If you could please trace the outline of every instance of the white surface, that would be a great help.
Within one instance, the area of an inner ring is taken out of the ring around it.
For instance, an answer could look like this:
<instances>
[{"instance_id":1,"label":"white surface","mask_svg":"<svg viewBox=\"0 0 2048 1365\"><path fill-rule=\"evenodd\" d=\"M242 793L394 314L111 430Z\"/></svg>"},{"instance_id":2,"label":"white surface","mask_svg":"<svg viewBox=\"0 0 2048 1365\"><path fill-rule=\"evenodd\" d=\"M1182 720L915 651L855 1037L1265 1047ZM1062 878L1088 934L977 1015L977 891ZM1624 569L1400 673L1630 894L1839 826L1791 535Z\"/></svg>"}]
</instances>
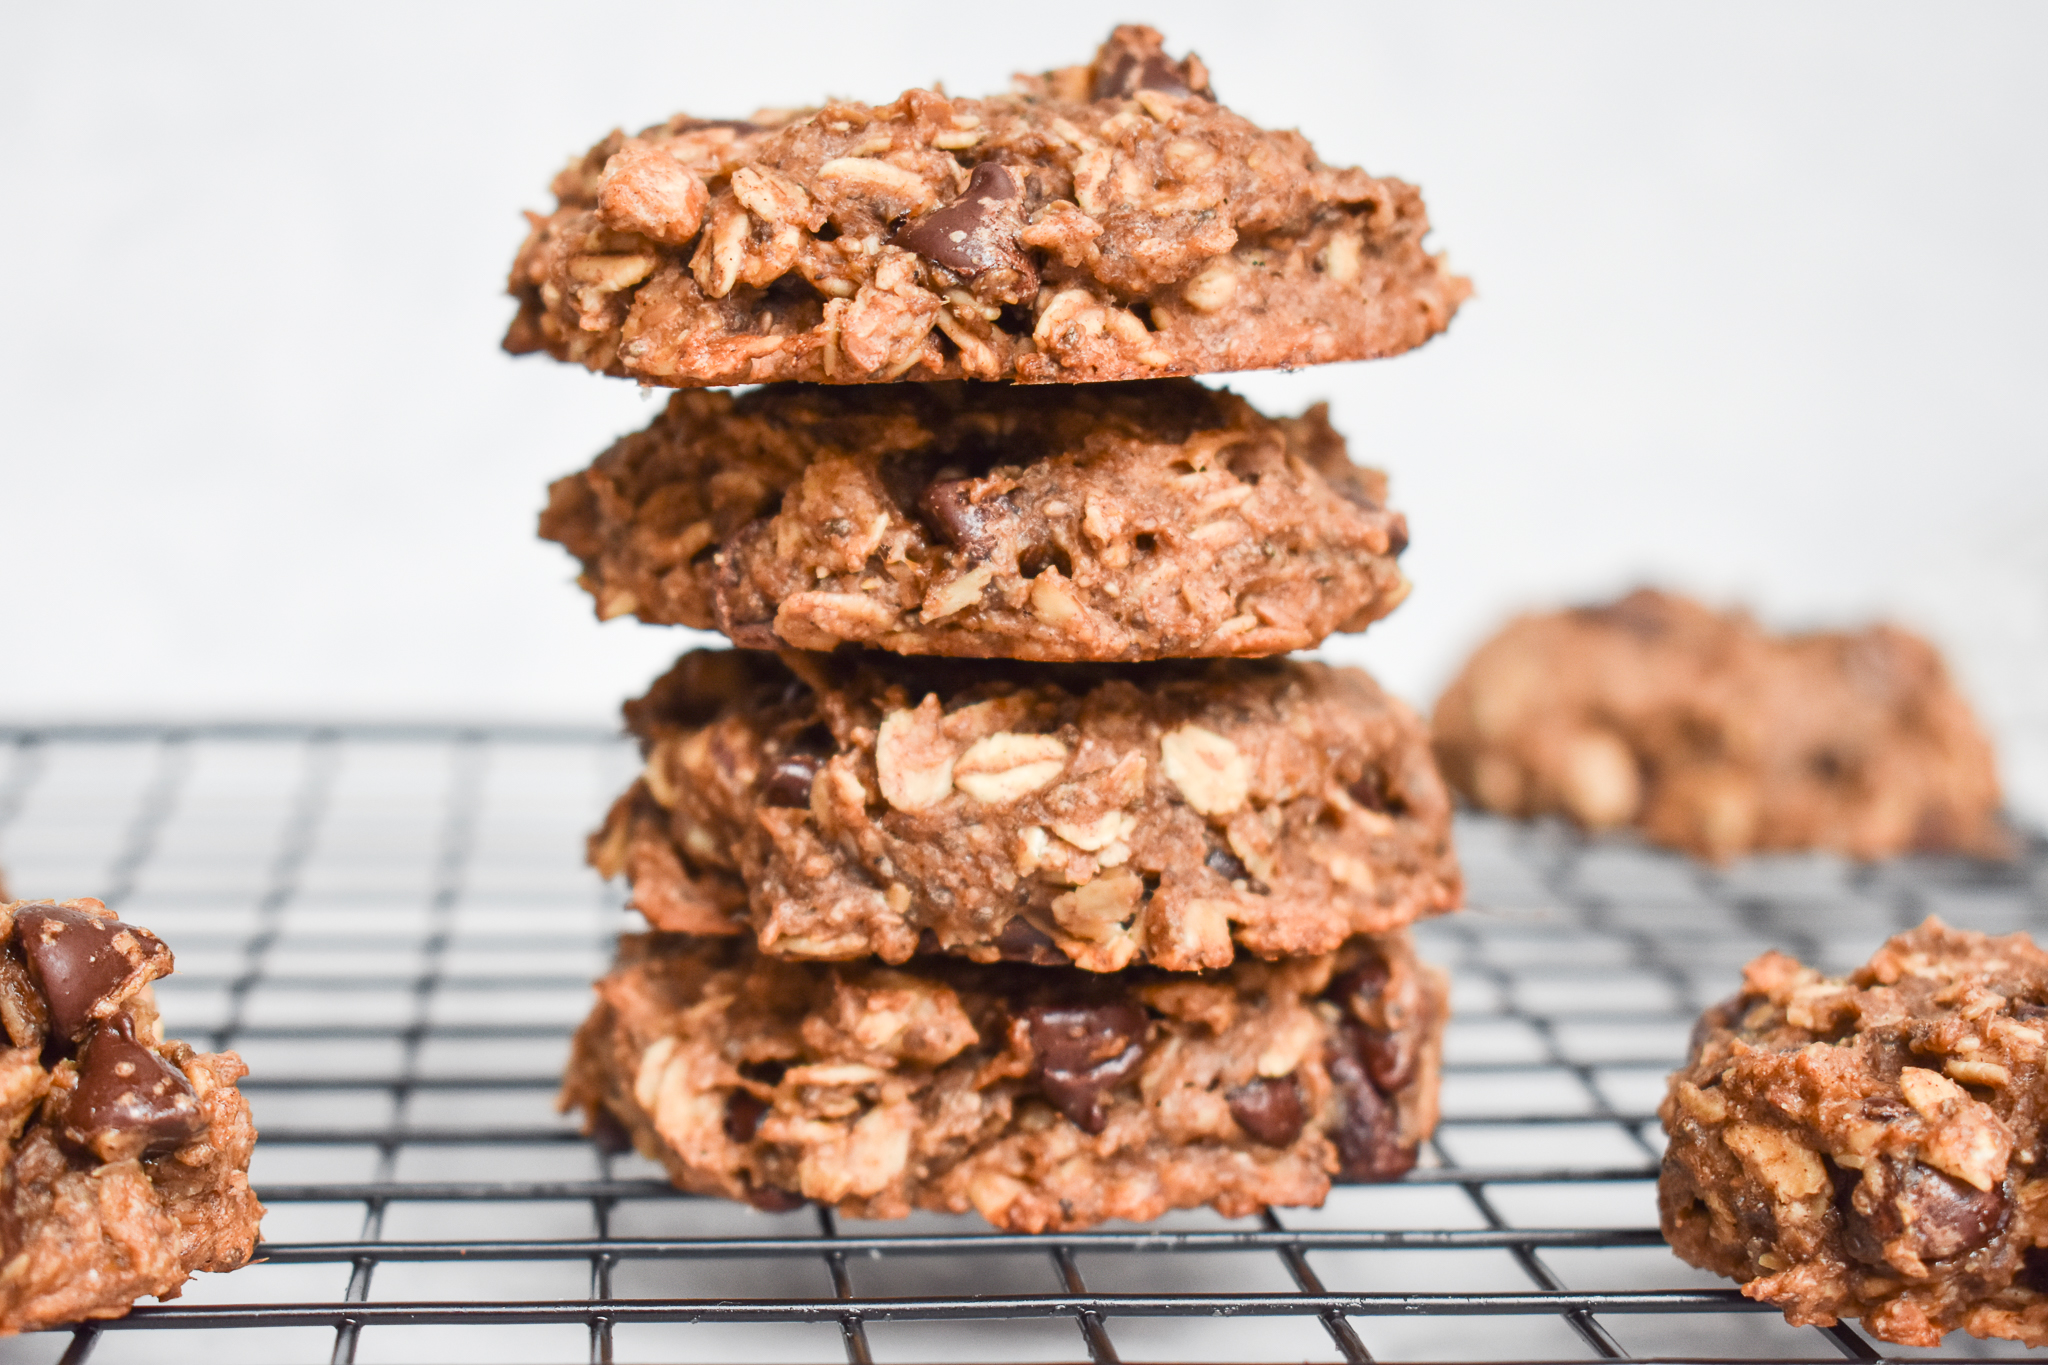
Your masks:
<instances>
[{"instance_id":1,"label":"white surface","mask_svg":"<svg viewBox=\"0 0 2048 1365\"><path fill-rule=\"evenodd\" d=\"M300 713L605 716L681 647L677 633L594 623L559 551L530 539L542 486L654 412L633 386L501 352L503 272L552 171L611 126L845 93L877 100L942 74L958 93L999 89L1009 72L1083 59L1108 26L1099 5L911 12L852 6L424 7L355 3L288 7L9 6L0 18L0 254L10 273L0 360L0 715ZM2048 9L2017 5L1656 6L1179 5L1154 11L1174 47L1200 50L1229 103L1262 122L1303 127L1327 159L1413 178L1426 189L1441 245L1481 289L1448 336L1404 360L1246 379L1240 387L1276 410L1328 396L1359 457L1388 467L1414 526L1415 597L1397 618L1340 647L1425 704L1469 647L1513 607L1612 592L1643 576L1752 604L1788 625L1896 614L1943 642L1998 731L2020 803L2048 812L2048 467L2041 450L2048 86L2039 76Z\"/></svg>"}]
</instances>

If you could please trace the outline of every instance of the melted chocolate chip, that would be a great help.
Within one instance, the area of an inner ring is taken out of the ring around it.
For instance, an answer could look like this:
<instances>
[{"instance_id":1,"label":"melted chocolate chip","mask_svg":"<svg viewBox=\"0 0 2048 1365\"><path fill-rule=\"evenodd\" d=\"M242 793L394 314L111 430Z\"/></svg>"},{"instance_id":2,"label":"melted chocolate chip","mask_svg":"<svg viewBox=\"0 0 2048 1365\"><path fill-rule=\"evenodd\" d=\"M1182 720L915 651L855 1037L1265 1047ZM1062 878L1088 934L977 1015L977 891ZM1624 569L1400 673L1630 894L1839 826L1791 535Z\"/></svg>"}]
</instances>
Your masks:
<instances>
[{"instance_id":1,"label":"melted chocolate chip","mask_svg":"<svg viewBox=\"0 0 2048 1365\"><path fill-rule=\"evenodd\" d=\"M1249 876L1248 868L1233 853L1223 847L1211 847L1205 858L1205 866L1227 881L1247 880Z\"/></svg>"},{"instance_id":2,"label":"melted chocolate chip","mask_svg":"<svg viewBox=\"0 0 2048 1365\"><path fill-rule=\"evenodd\" d=\"M962 197L893 235L892 244L913 251L964 280L974 281L985 275L1001 275L989 283L1003 286L997 292L1002 302L1017 302L1036 294L1039 276L1019 238L1023 225L1024 187L1010 169L997 162L983 162L975 167Z\"/></svg>"},{"instance_id":3,"label":"melted chocolate chip","mask_svg":"<svg viewBox=\"0 0 2048 1365\"><path fill-rule=\"evenodd\" d=\"M1035 1006L1025 1012L1030 1039L1039 1060L1034 1073L1042 1093L1085 1133L1100 1133L1106 1124L1106 1095L1135 1071L1143 1057L1146 1017L1142 1008L1126 1001L1095 1005Z\"/></svg>"},{"instance_id":4,"label":"melted chocolate chip","mask_svg":"<svg viewBox=\"0 0 2048 1365\"><path fill-rule=\"evenodd\" d=\"M61 1039L77 1042L92 1024L147 981L171 971L171 953L157 936L113 918L101 918L56 904L38 904L16 912L15 933L33 982L48 1005L51 1030Z\"/></svg>"},{"instance_id":5,"label":"melted chocolate chip","mask_svg":"<svg viewBox=\"0 0 2048 1365\"><path fill-rule=\"evenodd\" d=\"M1232 1117L1254 1139L1269 1146L1287 1147L1299 1136L1306 1119L1301 1089L1295 1077L1291 1074L1280 1078L1259 1078L1228 1092L1225 1097Z\"/></svg>"},{"instance_id":6,"label":"melted chocolate chip","mask_svg":"<svg viewBox=\"0 0 2048 1365\"><path fill-rule=\"evenodd\" d=\"M1944 1260L1980 1248L2005 1228L2011 1217L2011 1205L2002 1189L1979 1190L1917 1161L1885 1158L1875 1167L1866 1169L1863 1180L1842 1207L1846 1245L1854 1256L1870 1264L1883 1265L1885 1244L1903 1237L1914 1254L1924 1261Z\"/></svg>"},{"instance_id":7,"label":"melted chocolate chip","mask_svg":"<svg viewBox=\"0 0 2048 1365\"><path fill-rule=\"evenodd\" d=\"M786 756L771 767L761 787L761 799L769 806L796 808L809 807L813 782L823 763L813 755L799 753Z\"/></svg>"},{"instance_id":8,"label":"melted chocolate chip","mask_svg":"<svg viewBox=\"0 0 2048 1365\"><path fill-rule=\"evenodd\" d=\"M2023 1264L2017 1278L2026 1286L2041 1294L2048 1294L2048 1247L2028 1247L2023 1254Z\"/></svg>"},{"instance_id":9,"label":"melted chocolate chip","mask_svg":"<svg viewBox=\"0 0 2048 1365\"><path fill-rule=\"evenodd\" d=\"M1070 959L1058 950L1054 940L1021 915L1014 915L992 941L1003 960L1029 963L1044 966L1070 966Z\"/></svg>"},{"instance_id":10,"label":"melted chocolate chip","mask_svg":"<svg viewBox=\"0 0 2048 1365\"><path fill-rule=\"evenodd\" d=\"M1360 1026L1356 1039L1360 1058L1375 1085L1382 1093L1391 1094L1406 1086L1412 1079L1420 1050L1418 1033L1412 1030L1389 1031Z\"/></svg>"},{"instance_id":11,"label":"melted chocolate chip","mask_svg":"<svg viewBox=\"0 0 2048 1365\"><path fill-rule=\"evenodd\" d=\"M736 1089L729 1095L723 1120L723 1129L728 1139L736 1144L744 1144L752 1141L769 1106L766 1101L743 1089Z\"/></svg>"},{"instance_id":12,"label":"melted chocolate chip","mask_svg":"<svg viewBox=\"0 0 2048 1365\"><path fill-rule=\"evenodd\" d=\"M1355 1018L1378 1017L1374 1006L1386 989L1390 978L1390 971L1385 962L1373 955L1354 968L1335 977L1325 992L1326 998L1342 1006Z\"/></svg>"},{"instance_id":13,"label":"melted chocolate chip","mask_svg":"<svg viewBox=\"0 0 2048 1365\"><path fill-rule=\"evenodd\" d=\"M78 1061L78 1081L72 1093L63 1126L63 1137L106 1162L115 1162L174 1147L204 1133L207 1124L197 1095L185 1075L136 1038L132 1018L123 1011L102 1022L84 1042Z\"/></svg>"},{"instance_id":14,"label":"melted chocolate chip","mask_svg":"<svg viewBox=\"0 0 2048 1365\"><path fill-rule=\"evenodd\" d=\"M1395 1179L1413 1167L1417 1152L1400 1144L1398 1116L1374 1084L1353 1037L1359 1026L1349 1022L1327 1053L1326 1064L1335 1092L1338 1120L1335 1136L1341 1174L1352 1180L1379 1181Z\"/></svg>"},{"instance_id":15,"label":"melted chocolate chip","mask_svg":"<svg viewBox=\"0 0 2048 1365\"><path fill-rule=\"evenodd\" d=\"M986 554L993 544L987 509L970 499L971 482L963 479L940 479L927 486L918 499L918 506L930 528L948 545L971 554Z\"/></svg>"}]
</instances>

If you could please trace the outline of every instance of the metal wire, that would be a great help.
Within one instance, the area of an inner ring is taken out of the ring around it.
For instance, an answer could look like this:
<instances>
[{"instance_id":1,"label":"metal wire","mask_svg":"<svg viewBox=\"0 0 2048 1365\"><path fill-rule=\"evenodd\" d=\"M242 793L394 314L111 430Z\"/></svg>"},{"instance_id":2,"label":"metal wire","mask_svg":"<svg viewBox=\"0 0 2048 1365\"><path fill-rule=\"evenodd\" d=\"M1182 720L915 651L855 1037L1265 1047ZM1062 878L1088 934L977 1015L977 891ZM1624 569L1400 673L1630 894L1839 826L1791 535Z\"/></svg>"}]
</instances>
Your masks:
<instances>
[{"instance_id":1,"label":"metal wire","mask_svg":"<svg viewBox=\"0 0 2048 1365\"><path fill-rule=\"evenodd\" d=\"M1886 1359L1855 1326L1799 1329L1669 1255L1655 1229L1656 1099L1700 1008L1730 991L1742 960L1774 945L1837 971L1931 911L1970 928L2048 930L2048 854L2038 842L2011 868L1916 859L1860 869L1822 858L1759 860L1720 873L1621 842L1584 842L1553 826L1460 819L1472 909L1417 930L1423 951L1455 977L1442 1124L1419 1169L1393 1187L1340 1187L1326 1207L1231 1221L1198 1210L1151 1225L1042 1236L995 1233L972 1217L842 1224L826 1209L774 1216L678 1194L641 1158L599 1151L552 1107L567 1040L626 914L580 865L580 836L632 770L632 752L612 735L557 727L136 724L0 729L0 860L16 896L100 895L171 942L181 965L158 989L173 1034L245 1054L261 1140L252 1178L270 1210L261 1263L107 1323L0 1342L0 1360L379 1360L932 1359ZM2011 1353L1953 1336L1936 1359Z\"/></svg>"}]
</instances>

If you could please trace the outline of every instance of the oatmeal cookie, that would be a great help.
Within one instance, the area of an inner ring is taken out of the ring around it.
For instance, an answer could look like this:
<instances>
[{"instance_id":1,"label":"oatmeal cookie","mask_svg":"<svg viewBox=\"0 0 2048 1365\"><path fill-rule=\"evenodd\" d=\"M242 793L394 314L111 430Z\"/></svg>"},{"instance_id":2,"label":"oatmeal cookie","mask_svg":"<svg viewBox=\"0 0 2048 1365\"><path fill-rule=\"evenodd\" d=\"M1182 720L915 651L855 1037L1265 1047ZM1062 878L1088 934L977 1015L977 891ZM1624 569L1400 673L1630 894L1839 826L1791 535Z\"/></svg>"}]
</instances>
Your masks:
<instances>
[{"instance_id":1,"label":"oatmeal cookie","mask_svg":"<svg viewBox=\"0 0 2048 1365\"><path fill-rule=\"evenodd\" d=\"M1452 786L1481 807L1520 817L1559 812L1592 829L1634 824L1651 841L1720 862L1750 851L1824 849L1867 860L1913 850L2003 856L2010 850L1990 745L1930 644L1893 626L1771 637L1742 613L1718 613L1681 597L1643 589L1611 605L1519 618L1478 651L1438 702L1433 720L1436 754Z\"/></svg>"},{"instance_id":2,"label":"oatmeal cookie","mask_svg":"<svg viewBox=\"0 0 2048 1365\"><path fill-rule=\"evenodd\" d=\"M1659 1189L1663 1233L1689 1263L1742 1281L1745 1295L1781 1307L1791 1323L1828 1325L1851 1316L1888 1342L1933 1347L1951 1329L2048 1346L2048 1180L2041 1139L2048 1098L2048 957L2021 933L1995 939L1929 921L1891 940L1846 979L1827 978L1775 952L1745 968L1743 991L1701 1019L1687 1065L1672 1076L1660 1114L1669 1137Z\"/></svg>"},{"instance_id":3,"label":"oatmeal cookie","mask_svg":"<svg viewBox=\"0 0 2048 1365\"><path fill-rule=\"evenodd\" d=\"M554 179L555 211L533 215L508 286L520 306L504 344L658 385L685 387L793 380L837 383L968 378L1047 382L1097 381L1314 364L1398 354L1442 331L1471 288L1422 247L1428 218L1413 186L1322 163L1298 132L1266 132L1217 103L1198 59L1168 60L1154 30L1120 27L1089 65L1019 80L1016 94L976 100L916 89L883 106L839 101L814 110L765 111L744 122L677 117L629 138L616 130Z\"/></svg>"},{"instance_id":4,"label":"oatmeal cookie","mask_svg":"<svg viewBox=\"0 0 2048 1365\"><path fill-rule=\"evenodd\" d=\"M710 650L690 654L625 712L648 763L589 844L594 867L631 880L634 903L657 929L714 934L752 930L761 951L780 958L847 960L872 954L897 964L922 951L1075 965L1107 973L1141 961L1180 972L1228 966L1240 947L1261 958L1330 952L1353 933L1381 933L1457 906L1462 887L1450 840L1449 799L1433 768L1420 721L1358 670L1275 660L1090 667Z\"/></svg>"},{"instance_id":5,"label":"oatmeal cookie","mask_svg":"<svg viewBox=\"0 0 2048 1365\"><path fill-rule=\"evenodd\" d=\"M1396 560L1408 541L1404 516L1387 508L1384 475L1352 466L1321 405L1296 420L1268 420L1241 399L1183 379L1056 390L958 384L842 388L783 384L746 393L679 392L651 428L620 440L588 470L555 482L539 529L580 559L600 616L721 629L742 646L829 649L846 642L911 654L1091 661L1272 654L1313 647L1334 630L1358 630L1391 611L1409 592Z\"/></svg>"},{"instance_id":6,"label":"oatmeal cookie","mask_svg":"<svg viewBox=\"0 0 2048 1365\"><path fill-rule=\"evenodd\" d=\"M200 1054L182 1042L164 1040L149 982L172 971L172 954L155 935L119 920L97 900L0 904L0 1021L7 1043L0 1060L0 1335L125 1314L138 1297L175 1298L192 1272L237 1269L252 1255L262 1211L245 1174L256 1135L236 1083L247 1069L234 1053Z\"/></svg>"},{"instance_id":7,"label":"oatmeal cookie","mask_svg":"<svg viewBox=\"0 0 2048 1365\"><path fill-rule=\"evenodd\" d=\"M1319 1205L1334 1177L1391 1180L1413 1166L1417 1145L1434 1129L1446 991L1443 975L1415 960L1405 933L1355 939L1333 953L1269 964L1250 959L1199 980L1141 968L1106 978L1068 968L923 957L908 965L792 963L765 957L747 940L629 935L574 1046L561 1106L583 1108L595 1132L615 1123L682 1188L783 1210L812 1199L859 1218L898 1218L914 1209L977 1213L1009 1231L1078 1230L1107 1219L1152 1220L1168 1210L1208 1204L1235 1218L1275 1205Z\"/></svg>"}]
</instances>

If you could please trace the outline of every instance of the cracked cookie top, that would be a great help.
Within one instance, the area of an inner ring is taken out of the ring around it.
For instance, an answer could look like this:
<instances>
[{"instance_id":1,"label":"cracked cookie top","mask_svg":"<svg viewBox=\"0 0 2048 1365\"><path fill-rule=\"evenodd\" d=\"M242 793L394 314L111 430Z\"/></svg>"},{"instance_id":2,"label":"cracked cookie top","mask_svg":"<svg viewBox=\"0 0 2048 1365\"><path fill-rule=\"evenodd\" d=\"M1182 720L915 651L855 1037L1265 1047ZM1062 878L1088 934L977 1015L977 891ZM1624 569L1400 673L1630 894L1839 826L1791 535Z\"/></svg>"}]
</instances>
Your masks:
<instances>
[{"instance_id":1,"label":"cracked cookie top","mask_svg":"<svg viewBox=\"0 0 2048 1365\"><path fill-rule=\"evenodd\" d=\"M728 121L679 116L629 137L616 130L554 179L555 211L533 215L508 285L520 308L504 344L654 384L683 387L791 380L838 383L965 378L1079 382L1292 366L1399 354L1443 330L1471 287L1423 248L1428 218L1413 186L1322 163L1299 133L1264 131L1219 104L1198 58L1170 59L1153 29L1122 26L1089 64L1018 79L1014 94L975 100L915 89L880 107L849 101Z\"/></svg>"}]
</instances>

